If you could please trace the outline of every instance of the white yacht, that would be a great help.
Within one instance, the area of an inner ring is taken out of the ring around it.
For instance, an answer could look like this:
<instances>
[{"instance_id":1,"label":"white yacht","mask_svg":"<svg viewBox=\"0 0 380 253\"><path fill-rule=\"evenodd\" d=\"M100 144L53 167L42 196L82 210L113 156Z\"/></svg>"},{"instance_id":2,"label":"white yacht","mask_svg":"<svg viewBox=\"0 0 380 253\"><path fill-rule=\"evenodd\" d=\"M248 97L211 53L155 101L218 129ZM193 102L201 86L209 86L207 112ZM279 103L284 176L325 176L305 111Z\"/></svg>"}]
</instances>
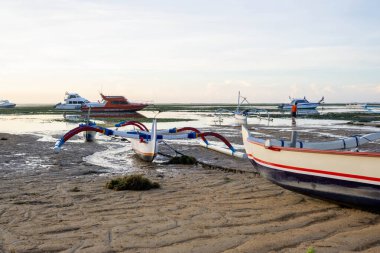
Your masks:
<instances>
[{"instance_id":1,"label":"white yacht","mask_svg":"<svg viewBox=\"0 0 380 253\"><path fill-rule=\"evenodd\" d=\"M0 108L13 108L17 105L16 104L9 102L9 100L0 100Z\"/></svg>"},{"instance_id":2,"label":"white yacht","mask_svg":"<svg viewBox=\"0 0 380 253\"><path fill-rule=\"evenodd\" d=\"M66 95L63 103L59 103L53 107L56 109L61 110L80 110L82 105L87 103L91 103L88 100L75 93L66 92L65 95Z\"/></svg>"}]
</instances>

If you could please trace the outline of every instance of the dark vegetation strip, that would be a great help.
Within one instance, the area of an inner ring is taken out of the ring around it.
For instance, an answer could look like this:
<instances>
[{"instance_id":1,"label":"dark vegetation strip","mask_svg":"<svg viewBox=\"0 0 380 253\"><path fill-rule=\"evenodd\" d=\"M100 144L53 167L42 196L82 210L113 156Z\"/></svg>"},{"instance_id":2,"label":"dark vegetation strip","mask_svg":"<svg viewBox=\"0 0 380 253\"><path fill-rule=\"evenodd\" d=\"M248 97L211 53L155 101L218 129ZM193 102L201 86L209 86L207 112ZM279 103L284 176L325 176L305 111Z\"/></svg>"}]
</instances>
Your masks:
<instances>
[{"instance_id":1,"label":"dark vegetation strip","mask_svg":"<svg viewBox=\"0 0 380 253\"><path fill-rule=\"evenodd\" d=\"M184 111L197 113L198 112L208 112L214 114L216 110L221 109L232 111L236 110L236 104L157 104L146 107L143 111L155 111L159 110L164 112L167 111ZM330 112L325 114L322 109L318 110L321 114L303 115L299 115L298 118L322 119L339 120L365 122L377 121L380 120L380 114L368 112L342 112L338 113ZM62 115L64 111L60 110L55 110L52 105L39 105L37 106L17 106L14 108L0 110L0 115L7 115L11 114L16 115ZM276 108L279 104L254 104L250 105L242 105L241 110L262 106L271 106L275 108L266 109L272 118L286 118L290 117L289 111L282 111ZM163 119L159 118L161 122L191 121L191 119L171 119L167 118ZM102 120L115 122L120 120L120 118L101 118ZM152 118L140 118L137 120L144 122L151 122ZM81 112L76 111L66 111L67 114L81 114ZM267 117L263 112L260 116ZM344 106L341 104L336 104L339 106ZM325 104L330 106L334 104ZM129 119L137 119L132 117ZM123 120L129 118L122 118Z\"/></svg>"}]
</instances>

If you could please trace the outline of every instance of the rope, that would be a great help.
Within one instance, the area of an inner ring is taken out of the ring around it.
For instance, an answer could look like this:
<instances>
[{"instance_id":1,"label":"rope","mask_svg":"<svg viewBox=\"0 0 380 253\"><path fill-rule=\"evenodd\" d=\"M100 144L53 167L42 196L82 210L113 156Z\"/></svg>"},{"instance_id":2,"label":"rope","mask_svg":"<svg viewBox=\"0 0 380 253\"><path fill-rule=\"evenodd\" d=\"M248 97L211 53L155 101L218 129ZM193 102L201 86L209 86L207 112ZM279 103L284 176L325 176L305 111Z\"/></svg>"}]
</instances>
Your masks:
<instances>
[{"instance_id":1,"label":"rope","mask_svg":"<svg viewBox=\"0 0 380 253\"><path fill-rule=\"evenodd\" d=\"M162 140L162 143L166 144L165 145L176 153L176 156L178 154L182 156L186 156L185 155L172 147L167 143L166 142ZM163 156L167 156L169 155L165 155Z\"/></svg>"},{"instance_id":2,"label":"rope","mask_svg":"<svg viewBox=\"0 0 380 253\"><path fill-rule=\"evenodd\" d=\"M370 142L374 141L367 138L362 136L363 137L359 137L362 138L368 141L369 142Z\"/></svg>"},{"instance_id":3,"label":"rope","mask_svg":"<svg viewBox=\"0 0 380 253\"><path fill-rule=\"evenodd\" d=\"M132 143L126 138L123 138L122 136L122 138L114 136L113 137L112 135L111 140L118 140L122 142Z\"/></svg>"}]
</instances>

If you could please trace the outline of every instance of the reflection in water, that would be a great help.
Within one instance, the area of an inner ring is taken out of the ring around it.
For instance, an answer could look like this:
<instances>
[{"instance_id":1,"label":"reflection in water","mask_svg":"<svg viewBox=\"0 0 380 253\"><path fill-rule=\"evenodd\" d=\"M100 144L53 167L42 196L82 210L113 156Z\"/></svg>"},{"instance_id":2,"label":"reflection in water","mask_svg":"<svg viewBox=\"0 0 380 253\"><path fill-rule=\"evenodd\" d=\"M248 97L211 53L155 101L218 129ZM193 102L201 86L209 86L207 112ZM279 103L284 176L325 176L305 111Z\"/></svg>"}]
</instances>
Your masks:
<instances>
[{"instance_id":1,"label":"reflection in water","mask_svg":"<svg viewBox=\"0 0 380 253\"><path fill-rule=\"evenodd\" d=\"M298 110L297 111L297 115L303 116L312 115L318 115L320 114L318 110L314 109L300 109Z\"/></svg>"},{"instance_id":2,"label":"reflection in water","mask_svg":"<svg viewBox=\"0 0 380 253\"><path fill-rule=\"evenodd\" d=\"M125 112L121 112L123 113L117 112L93 112L89 115L91 119L92 118L95 118L100 119L105 118L109 119L110 118L119 118L128 119L130 118L135 119L139 119L146 118L145 116L139 113L135 112L129 112L131 113ZM72 114L63 113L63 116L66 121L76 122L80 122L86 120L88 117L88 113Z\"/></svg>"},{"instance_id":3,"label":"reflection in water","mask_svg":"<svg viewBox=\"0 0 380 253\"><path fill-rule=\"evenodd\" d=\"M314 115L318 115L321 113L316 109L297 109L297 115L300 116ZM289 110L280 110L279 112L282 114L289 114L289 118L291 115L291 114Z\"/></svg>"}]
</instances>

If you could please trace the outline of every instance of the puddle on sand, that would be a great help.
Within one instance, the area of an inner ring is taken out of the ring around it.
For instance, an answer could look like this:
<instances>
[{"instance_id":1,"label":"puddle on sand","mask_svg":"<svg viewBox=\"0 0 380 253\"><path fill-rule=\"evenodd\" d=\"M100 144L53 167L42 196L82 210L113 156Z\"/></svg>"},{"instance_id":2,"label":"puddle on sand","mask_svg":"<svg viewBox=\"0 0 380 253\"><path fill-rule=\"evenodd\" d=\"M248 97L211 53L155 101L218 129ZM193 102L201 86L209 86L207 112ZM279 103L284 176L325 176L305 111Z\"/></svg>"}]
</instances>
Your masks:
<instances>
[{"instance_id":1,"label":"puddle on sand","mask_svg":"<svg viewBox=\"0 0 380 253\"><path fill-rule=\"evenodd\" d=\"M129 143L121 144L113 143L115 144L109 144L108 142L107 146L108 146L107 150L96 152L89 156L82 158L86 162L106 168L108 168L110 173L115 174L119 174L132 172L141 171L138 167L134 165L133 157L134 153Z\"/></svg>"}]
</instances>

